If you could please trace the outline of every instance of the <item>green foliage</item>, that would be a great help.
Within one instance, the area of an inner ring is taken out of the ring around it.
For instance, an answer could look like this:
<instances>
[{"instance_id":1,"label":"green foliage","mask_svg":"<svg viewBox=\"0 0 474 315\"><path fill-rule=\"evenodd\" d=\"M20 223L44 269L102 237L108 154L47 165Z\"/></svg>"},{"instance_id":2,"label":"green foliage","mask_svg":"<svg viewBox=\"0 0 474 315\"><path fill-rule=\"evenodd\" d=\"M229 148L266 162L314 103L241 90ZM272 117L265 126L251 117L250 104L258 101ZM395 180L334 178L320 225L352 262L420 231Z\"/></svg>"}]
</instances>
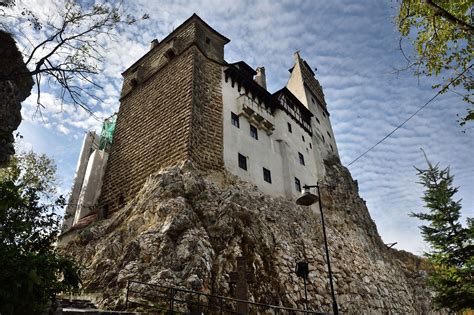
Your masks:
<instances>
[{"instance_id":1,"label":"green foliage","mask_svg":"<svg viewBox=\"0 0 474 315\"><path fill-rule=\"evenodd\" d=\"M421 184L425 187L423 199L425 206L430 211L426 213L414 213L410 215L430 223L420 227L424 240L430 244L432 250L425 254L434 267L433 272L429 275L428 283L435 293L434 302L438 307L448 308L454 311L459 311L474 306L474 220L467 218L467 227L463 227L460 221L461 202L452 200L459 188L453 186L453 177L449 172L449 168L441 170L438 165L433 165L427 159L428 169L417 169Z\"/></svg>"},{"instance_id":2,"label":"green foliage","mask_svg":"<svg viewBox=\"0 0 474 315\"><path fill-rule=\"evenodd\" d=\"M53 161L44 155L38 155L31 152L14 157L7 168L0 170L0 266L0 314L34 314L44 311L53 301L57 293L69 291L79 287L78 269L70 258L59 256L54 246L59 232L60 217L56 212L64 203L64 197L55 198L55 173L56 167Z\"/></svg>"},{"instance_id":3,"label":"green foliage","mask_svg":"<svg viewBox=\"0 0 474 315\"><path fill-rule=\"evenodd\" d=\"M408 62L408 67L414 70L416 76L441 76L442 82L432 87L437 89L441 87L442 94L449 90L445 88L449 83L449 88L454 88L461 85L465 90L462 94L463 100L472 105L467 110L467 115L461 119L461 124L474 119L473 98L472 91L474 87L473 72L473 66L472 62L474 47L473 43L474 33L471 16L474 4L469 0L441 0L435 1L401 0L397 22L401 36L409 38L416 52L416 56L414 60L404 54Z\"/></svg>"}]
</instances>

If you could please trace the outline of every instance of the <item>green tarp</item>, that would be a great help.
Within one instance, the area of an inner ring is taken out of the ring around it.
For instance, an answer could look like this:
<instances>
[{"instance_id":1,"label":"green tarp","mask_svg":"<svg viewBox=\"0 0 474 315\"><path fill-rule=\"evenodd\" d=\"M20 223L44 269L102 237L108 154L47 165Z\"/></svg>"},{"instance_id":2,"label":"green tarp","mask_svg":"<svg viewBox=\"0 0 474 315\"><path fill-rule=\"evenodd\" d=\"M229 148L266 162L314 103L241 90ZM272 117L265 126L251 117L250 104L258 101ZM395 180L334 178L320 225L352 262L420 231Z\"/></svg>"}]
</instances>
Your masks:
<instances>
[{"instance_id":1,"label":"green tarp","mask_svg":"<svg viewBox=\"0 0 474 315\"><path fill-rule=\"evenodd\" d=\"M114 114L114 115L104 120L100 137L99 149L102 150L108 150L108 149L112 143L113 135L115 130L116 120L116 114Z\"/></svg>"}]
</instances>

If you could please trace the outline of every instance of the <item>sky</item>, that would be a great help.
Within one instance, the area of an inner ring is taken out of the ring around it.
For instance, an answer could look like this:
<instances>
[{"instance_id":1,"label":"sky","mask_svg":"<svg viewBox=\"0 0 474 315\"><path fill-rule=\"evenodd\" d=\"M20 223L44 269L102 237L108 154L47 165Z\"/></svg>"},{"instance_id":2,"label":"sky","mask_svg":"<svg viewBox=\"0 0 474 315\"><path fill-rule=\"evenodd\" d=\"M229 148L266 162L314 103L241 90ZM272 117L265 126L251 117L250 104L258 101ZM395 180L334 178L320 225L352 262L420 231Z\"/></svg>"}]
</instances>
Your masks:
<instances>
[{"instance_id":1,"label":"sky","mask_svg":"<svg viewBox=\"0 0 474 315\"><path fill-rule=\"evenodd\" d=\"M114 38L99 37L98 41L106 48L101 74L93 79L103 88L98 92L102 102L89 102L99 121L68 103L62 104L54 90L46 85L42 88L41 99L45 107L40 116L36 111L36 91L23 104L23 121L18 131L24 136L18 145L21 150L29 149L47 154L56 160L60 182L59 191L66 194L70 189L84 133L89 129L100 131L101 120L118 111L122 72L148 51L151 39L162 39L195 12L216 30L232 41L225 46L225 58L229 63L243 60L253 67L265 66L268 90L272 93L285 85L289 77L288 69L293 65L293 54L297 49L310 66L317 69L316 76L323 88L342 163L346 166L358 156L390 132L437 93L430 87L436 80L425 78L417 78L409 71L395 71L406 65L399 48L399 34L394 24L397 1L313 1L309 0L275 1L172 1L124 0L122 9L128 14L139 16L145 13L150 14L150 19L120 29ZM415 167L426 167L422 148L431 161L443 167L449 166L455 177L454 184L460 188L456 198L462 199L463 217L473 216L474 192L474 123L461 128L457 121L459 115L463 115L467 106L456 93L450 92L440 96L384 142L349 167L353 177L358 181L360 194L364 199L385 243L397 242L396 248L421 254L429 248L423 241L418 228L421 222L408 214L424 210L421 198L424 188L419 184ZM28 0L28 8L43 18L47 16L54 22L63 0ZM26 37L34 43L41 39L41 33L35 33L24 23L15 30L19 45L27 51L31 47ZM410 54L410 44L405 42L406 51Z\"/></svg>"}]
</instances>

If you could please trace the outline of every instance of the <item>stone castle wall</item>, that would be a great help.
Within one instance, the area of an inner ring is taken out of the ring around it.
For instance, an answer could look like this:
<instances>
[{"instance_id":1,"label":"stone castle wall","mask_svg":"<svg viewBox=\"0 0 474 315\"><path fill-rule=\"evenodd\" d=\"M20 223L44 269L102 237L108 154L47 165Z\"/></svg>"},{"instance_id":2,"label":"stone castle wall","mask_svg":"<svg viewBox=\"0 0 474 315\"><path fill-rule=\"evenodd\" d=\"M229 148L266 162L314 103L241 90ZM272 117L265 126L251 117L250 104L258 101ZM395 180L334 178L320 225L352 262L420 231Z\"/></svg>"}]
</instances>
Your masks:
<instances>
[{"instance_id":1,"label":"stone castle wall","mask_svg":"<svg viewBox=\"0 0 474 315\"><path fill-rule=\"evenodd\" d=\"M99 206L107 208L109 212L113 212L136 194L148 176L164 167L175 165L181 161L193 160L199 168L218 169L223 166L222 149L222 110L221 73L224 41L209 30L197 19L192 17L129 69L124 72L124 80L121 103L114 138L106 171Z\"/></svg>"}]
</instances>

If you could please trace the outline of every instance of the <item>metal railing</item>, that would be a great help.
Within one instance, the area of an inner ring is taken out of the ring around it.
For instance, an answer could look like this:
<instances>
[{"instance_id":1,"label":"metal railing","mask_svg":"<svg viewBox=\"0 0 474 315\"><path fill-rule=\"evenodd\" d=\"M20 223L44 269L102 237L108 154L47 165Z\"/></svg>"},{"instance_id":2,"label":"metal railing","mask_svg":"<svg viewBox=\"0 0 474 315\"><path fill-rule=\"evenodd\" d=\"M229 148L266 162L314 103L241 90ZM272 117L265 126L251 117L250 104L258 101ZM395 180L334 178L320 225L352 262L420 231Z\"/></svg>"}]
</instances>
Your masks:
<instances>
[{"instance_id":1,"label":"metal railing","mask_svg":"<svg viewBox=\"0 0 474 315\"><path fill-rule=\"evenodd\" d=\"M260 303L242 300L179 288L154 284L131 280L127 282L126 297L125 301L127 310L131 305L143 306L150 310L162 312L169 314L218 314L222 315L227 314L245 314L237 311L239 305L248 308L248 314L289 314L293 315L306 314L329 314L308 310L304 310Z\"/></svg>"}]
</instances>

